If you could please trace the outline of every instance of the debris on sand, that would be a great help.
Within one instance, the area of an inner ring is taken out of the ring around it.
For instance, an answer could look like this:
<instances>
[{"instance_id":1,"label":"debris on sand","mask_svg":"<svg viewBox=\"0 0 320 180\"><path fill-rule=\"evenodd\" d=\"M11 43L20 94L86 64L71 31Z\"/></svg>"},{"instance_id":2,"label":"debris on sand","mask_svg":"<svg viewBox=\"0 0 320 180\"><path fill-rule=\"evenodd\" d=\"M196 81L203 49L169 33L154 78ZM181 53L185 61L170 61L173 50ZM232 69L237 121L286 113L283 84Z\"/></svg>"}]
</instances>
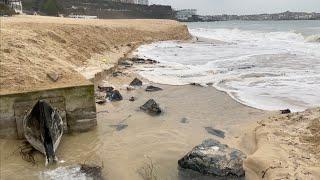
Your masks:
<instances>
[{"instance_id":1,"label":"debris on sand","mask_svg":"<svg viewBox=\"0 0 320 180\"><path fill-rule=\"evenodd\" d=\"M159 115L162 111L159 106L155 101L156 100L151 99L147 101L144 105L140 107L140 109L152 115Z\"/></svg>"},{"instance_id":2,"label":"debris on sand","mask_svg":"<svg viewBox=\"0 0 320 180\"><path fill-rule=\"evenodd\" d=\"M146 59L134 57L129 60L132 62L138 64L154 64L159 63L155 60L150 59Z\"/></svg>"},{"instance_id":3,"label":"debris on sand","mask_svg":"<svg viewBox=\"0 0 320 180\"><path fill-rule=\"evenodd\" d=\"M150 92L154 92L164 90L162 88L153 86L151 85L152 86L147 86L147 89L146 87L145 91Z\"/></svg>"},{"instance_id":4,"label":"debris on sand","mask_svg":"<svg viewBox=\"0 0 320 180\"><path fill-rule=\"evenodd\" d=\"M243 168L243 160L247 157L244 153L239 150L232 148L228 147L228 145L222 144L218 141L213 139L207 139L199 145L195 147L181 159L178 162L179 166L184 169L190 169L198 172L205 175L210 175L224 177L228 178L229 177L242 177L246 174Z\"/></svg>"},{"instance_id":5,"label":"debris on sand","mask_svg":"<svg viewBox=\"0 0 320 180\"><path fill-rule=\"evenodd\" d=\"M130 97L129 100L130 101L132 102L135 101L135 97Z\"/></svg>"},{"instance_id":6,"label":"debris on sand","mask_svg":"<svg viewBox=\"0 0 320 180\"><path fill-rule=\"evenodd\" d=\"M106 103L106 99L96 99L96 104L97 104L101 105Z\"/></svg>"},{"instance_id":7,"label":"debris on sand","mask_svg":"<svg viewBox=\"0 0 320 180\"><path fill-rule=\"evenodd\" d=\"M128 127L128 126L129 125L125 124L119 123L121 124L113 125L109 125L109 127L117 129L115 130L117 131L121 131Z\"/></svg>"},{"instance_id":8,"label":"debris on sand","mask_svg":"<svg viewBox=\"0 0 320 180\"><path fill-rule=\"evenodd\" d=\"M98 86L99 91L102 92L110 92L114 90L114 88L110 86Z\"/></svg>"},{"instance_id":9,"label":"debris on sand","mask_svg":"<svg viewBox=\"0 0 320 180\"><path fill-rule=\"evenodd\" d=\"M197 83L190 83L190 85L194 86L203 87L201 84Z\"/></svg>"},{"instance_id":10,"label":"debris on sand","mask_svg":"<svg viewBox=\"0 0 320 180\"><path fill-rule=\"evenodd\" d=\"M280 110L280 113L283 114L290 114L291 112L291 110L289 109L283 109L285 110Z\"/></svg>"},{"instance_id":11,"label":"debris on sand","mask_svg":"<svg viewBox=\"0 0 320 180\"><path fill-rule=\"evenodd\" d=\"M122 58L118 61L118 64L122 66L129 67L133 66L133 62L129 60Z\"/></svg>"},{"instance_id":12,"label":"debris on sand","mask_svg":"<svg viewBox=\"0 0 320 180\"><path fill-rule=\"evenodd\" d=\"M221 131L222 130L215 129L211 127L205 127L205 130L210 134L214 135L218 137L223 138L225 137L225 132Z\"/></svg>"},{"instance_id":13,"label":"debris on sand","mask_svg":"<svg viewBox=\"0 0 320 180\"><path fill-rule=\"evenodd\" d=\"M57 82L60 77L59 74L58 74L55 72L49 72L51 73L47 73L47 75L53 82Z\"/></svg>"},{"instance_id":14,"label":"debris on sand","mask_svg":"<svg viewBox=\"0 0 320 180\"><path fill-rule=\"evenodd\" d=\"M184 124L189 123L189 120L188 119L184 117L185 118L182 118L180 122Z\"/></svg>"},{"instance_id":15,"label":"debris on sand","mask_svg":"<svg viewBox=\"0 0 320 180\"><path fill-rule=\"evenodd\" d=\"M137 78L135 78L130 84L130 86L136 87L137 86L142 86L143 82L142 84L142 81Z\"/></svg>"},{"instance_id":16,"label":"debris on sand","mask_svg":"<svg viewBox=\"0 0 320 180\"><path fill-rule=\"evenodd\" d=\"M107 92L106 97L107 98L111 101L119 101L123 100L123 98L119 91L117 90L113 90L115 91Z\"/></svg>"}]
</instances>

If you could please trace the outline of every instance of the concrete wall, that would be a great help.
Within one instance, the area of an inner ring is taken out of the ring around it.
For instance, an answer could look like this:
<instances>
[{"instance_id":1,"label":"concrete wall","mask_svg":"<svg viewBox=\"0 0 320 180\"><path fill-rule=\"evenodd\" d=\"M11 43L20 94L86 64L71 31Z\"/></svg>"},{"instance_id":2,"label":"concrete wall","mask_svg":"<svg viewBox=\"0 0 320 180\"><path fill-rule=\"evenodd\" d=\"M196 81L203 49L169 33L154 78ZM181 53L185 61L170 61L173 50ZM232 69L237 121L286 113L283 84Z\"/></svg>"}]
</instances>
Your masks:
<instances>
[{"instance_id":1,"label":"concrete wall","mask_svg":"<svg viewBox=\"0 0 320 180\"><path fill-rule=\"evenodd\" d=\"M40 99L46 99L50 104L56 108L64 120L66 125L65 128L65 132L80 132L87 131L93 128L97 125L96 116L96 110L94 94L94 84L89 84L91 85L86 85L74 87L68 87L46 90L14 94L0 95L0 138L24 138L23 133L22 120L27 113L32 107L35 102Z\"/></svg>"}]
</instances>

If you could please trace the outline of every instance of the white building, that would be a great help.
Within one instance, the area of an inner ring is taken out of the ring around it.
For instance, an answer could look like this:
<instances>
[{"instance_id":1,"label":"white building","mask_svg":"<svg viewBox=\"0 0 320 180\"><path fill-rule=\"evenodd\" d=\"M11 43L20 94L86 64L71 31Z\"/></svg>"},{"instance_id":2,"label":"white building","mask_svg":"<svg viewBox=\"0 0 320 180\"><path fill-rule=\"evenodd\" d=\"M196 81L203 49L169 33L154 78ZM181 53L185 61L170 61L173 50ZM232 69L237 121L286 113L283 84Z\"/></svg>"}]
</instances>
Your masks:
<instances>
[{"instance_id":1,"label":"white building","mask_svg":"<svg viewBox=\"0 0 320 180\"><path fill-rule=\"evenodd\" d=\"M136 5L137 4L144 5L149 5L149 4L148 0L135 0Z\"/></svg>"},{"instance_id":2,"label":"white building","mask_svg":"<svg viewBox=\"0 0 320 180\"><path fill-rule=\"evenodd\" d=\"M8 3L9 7L11 7L16 13L23 14L22 5L22 1L20 0L9 0Z\"/></svg>"},{"instance_id":3,"label":"white building","mask_svg":"<svg viewBox=\"0 0 320 180\"><path fill-rule=\"evenodd\" d=\"M176 18L179 20L185 21L192 17L192 16L197 15L197 10L195 9L184 9L182 10L178 10L176 14Z\"/></svg>"}]
</instances>

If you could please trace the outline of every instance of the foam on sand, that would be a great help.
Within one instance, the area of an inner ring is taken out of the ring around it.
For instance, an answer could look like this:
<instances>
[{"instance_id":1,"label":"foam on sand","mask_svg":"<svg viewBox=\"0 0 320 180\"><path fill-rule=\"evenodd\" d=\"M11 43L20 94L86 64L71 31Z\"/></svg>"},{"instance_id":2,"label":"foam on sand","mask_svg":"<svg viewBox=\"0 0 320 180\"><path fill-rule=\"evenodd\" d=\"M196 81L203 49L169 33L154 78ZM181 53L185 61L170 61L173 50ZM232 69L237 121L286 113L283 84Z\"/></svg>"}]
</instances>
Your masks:
<instances>
[{"instance_id":1,"label":"foam on sand","mask_svg":"<svg viewBox=\"0 0 320 180\"><path fill-rule=\"evenodd\" d=\"M320 92L320 44L315 42L310 42L302 35L293 31L283 32L268 32L234 29L214 29L196 28L188 30L195 36L210 39L218 40L220 43L210 42L204 42L184 43L173 41L160 42L142 46L135 52L138 56L150 58L159 61L160 64L149 66L143 66L139 67L139 74L153 82L174 85L183 85L195 82L203 84L211 83L218 89L226 92L234 99L244 104L261 109L268 110L276 110L289 108L295 111L300 111L320 104L320 97L317 92Z\"/></svg>"}]
</instances>

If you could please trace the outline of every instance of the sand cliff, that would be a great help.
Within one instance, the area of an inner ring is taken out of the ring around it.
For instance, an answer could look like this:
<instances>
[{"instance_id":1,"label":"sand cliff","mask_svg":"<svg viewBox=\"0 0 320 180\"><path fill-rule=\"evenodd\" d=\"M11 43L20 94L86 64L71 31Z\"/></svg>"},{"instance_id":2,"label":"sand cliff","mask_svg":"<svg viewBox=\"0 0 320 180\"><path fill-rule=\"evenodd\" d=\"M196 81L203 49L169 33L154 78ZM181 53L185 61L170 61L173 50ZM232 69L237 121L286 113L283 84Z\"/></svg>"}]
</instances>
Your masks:
<instances>
[{"instance_id":1,"label":"sand cliff","mask_svg":"<svg viewBox=\"0 0 320 180\"><path fill-rule=\"evenodd\" d=\"M255 152L248 157L245 162L248 174L247 179L306 179L315 180L320 178L320 135L319 131L320 127L320 108L316 108L314 109L310 109L303 112L283 115L274 116L259 122L259 126L254 129L256 149Z\"/></svg>"},{"instance_id":2,"label":"sand cliff","mask_svg":"<svg viewBox=\"0 0 320 180\"><path fill-rule=\"evenodd\" d=\"M88 80L79 72L85 67L91 64L105 65L114 63L118 58L132 49L132 46L142 43L161 40L169 40L174 39L181 40L191 38L185 25L171 20L97 20L73 19L54 17L26 16L18 16L14 17L1 17L1 47L0 52L1 57L0 94L51 88L76 85L87 84ZM52 82L47 74L52 72L58 73L61 76L57 82Z\"/></svg>"}]
</instances>

